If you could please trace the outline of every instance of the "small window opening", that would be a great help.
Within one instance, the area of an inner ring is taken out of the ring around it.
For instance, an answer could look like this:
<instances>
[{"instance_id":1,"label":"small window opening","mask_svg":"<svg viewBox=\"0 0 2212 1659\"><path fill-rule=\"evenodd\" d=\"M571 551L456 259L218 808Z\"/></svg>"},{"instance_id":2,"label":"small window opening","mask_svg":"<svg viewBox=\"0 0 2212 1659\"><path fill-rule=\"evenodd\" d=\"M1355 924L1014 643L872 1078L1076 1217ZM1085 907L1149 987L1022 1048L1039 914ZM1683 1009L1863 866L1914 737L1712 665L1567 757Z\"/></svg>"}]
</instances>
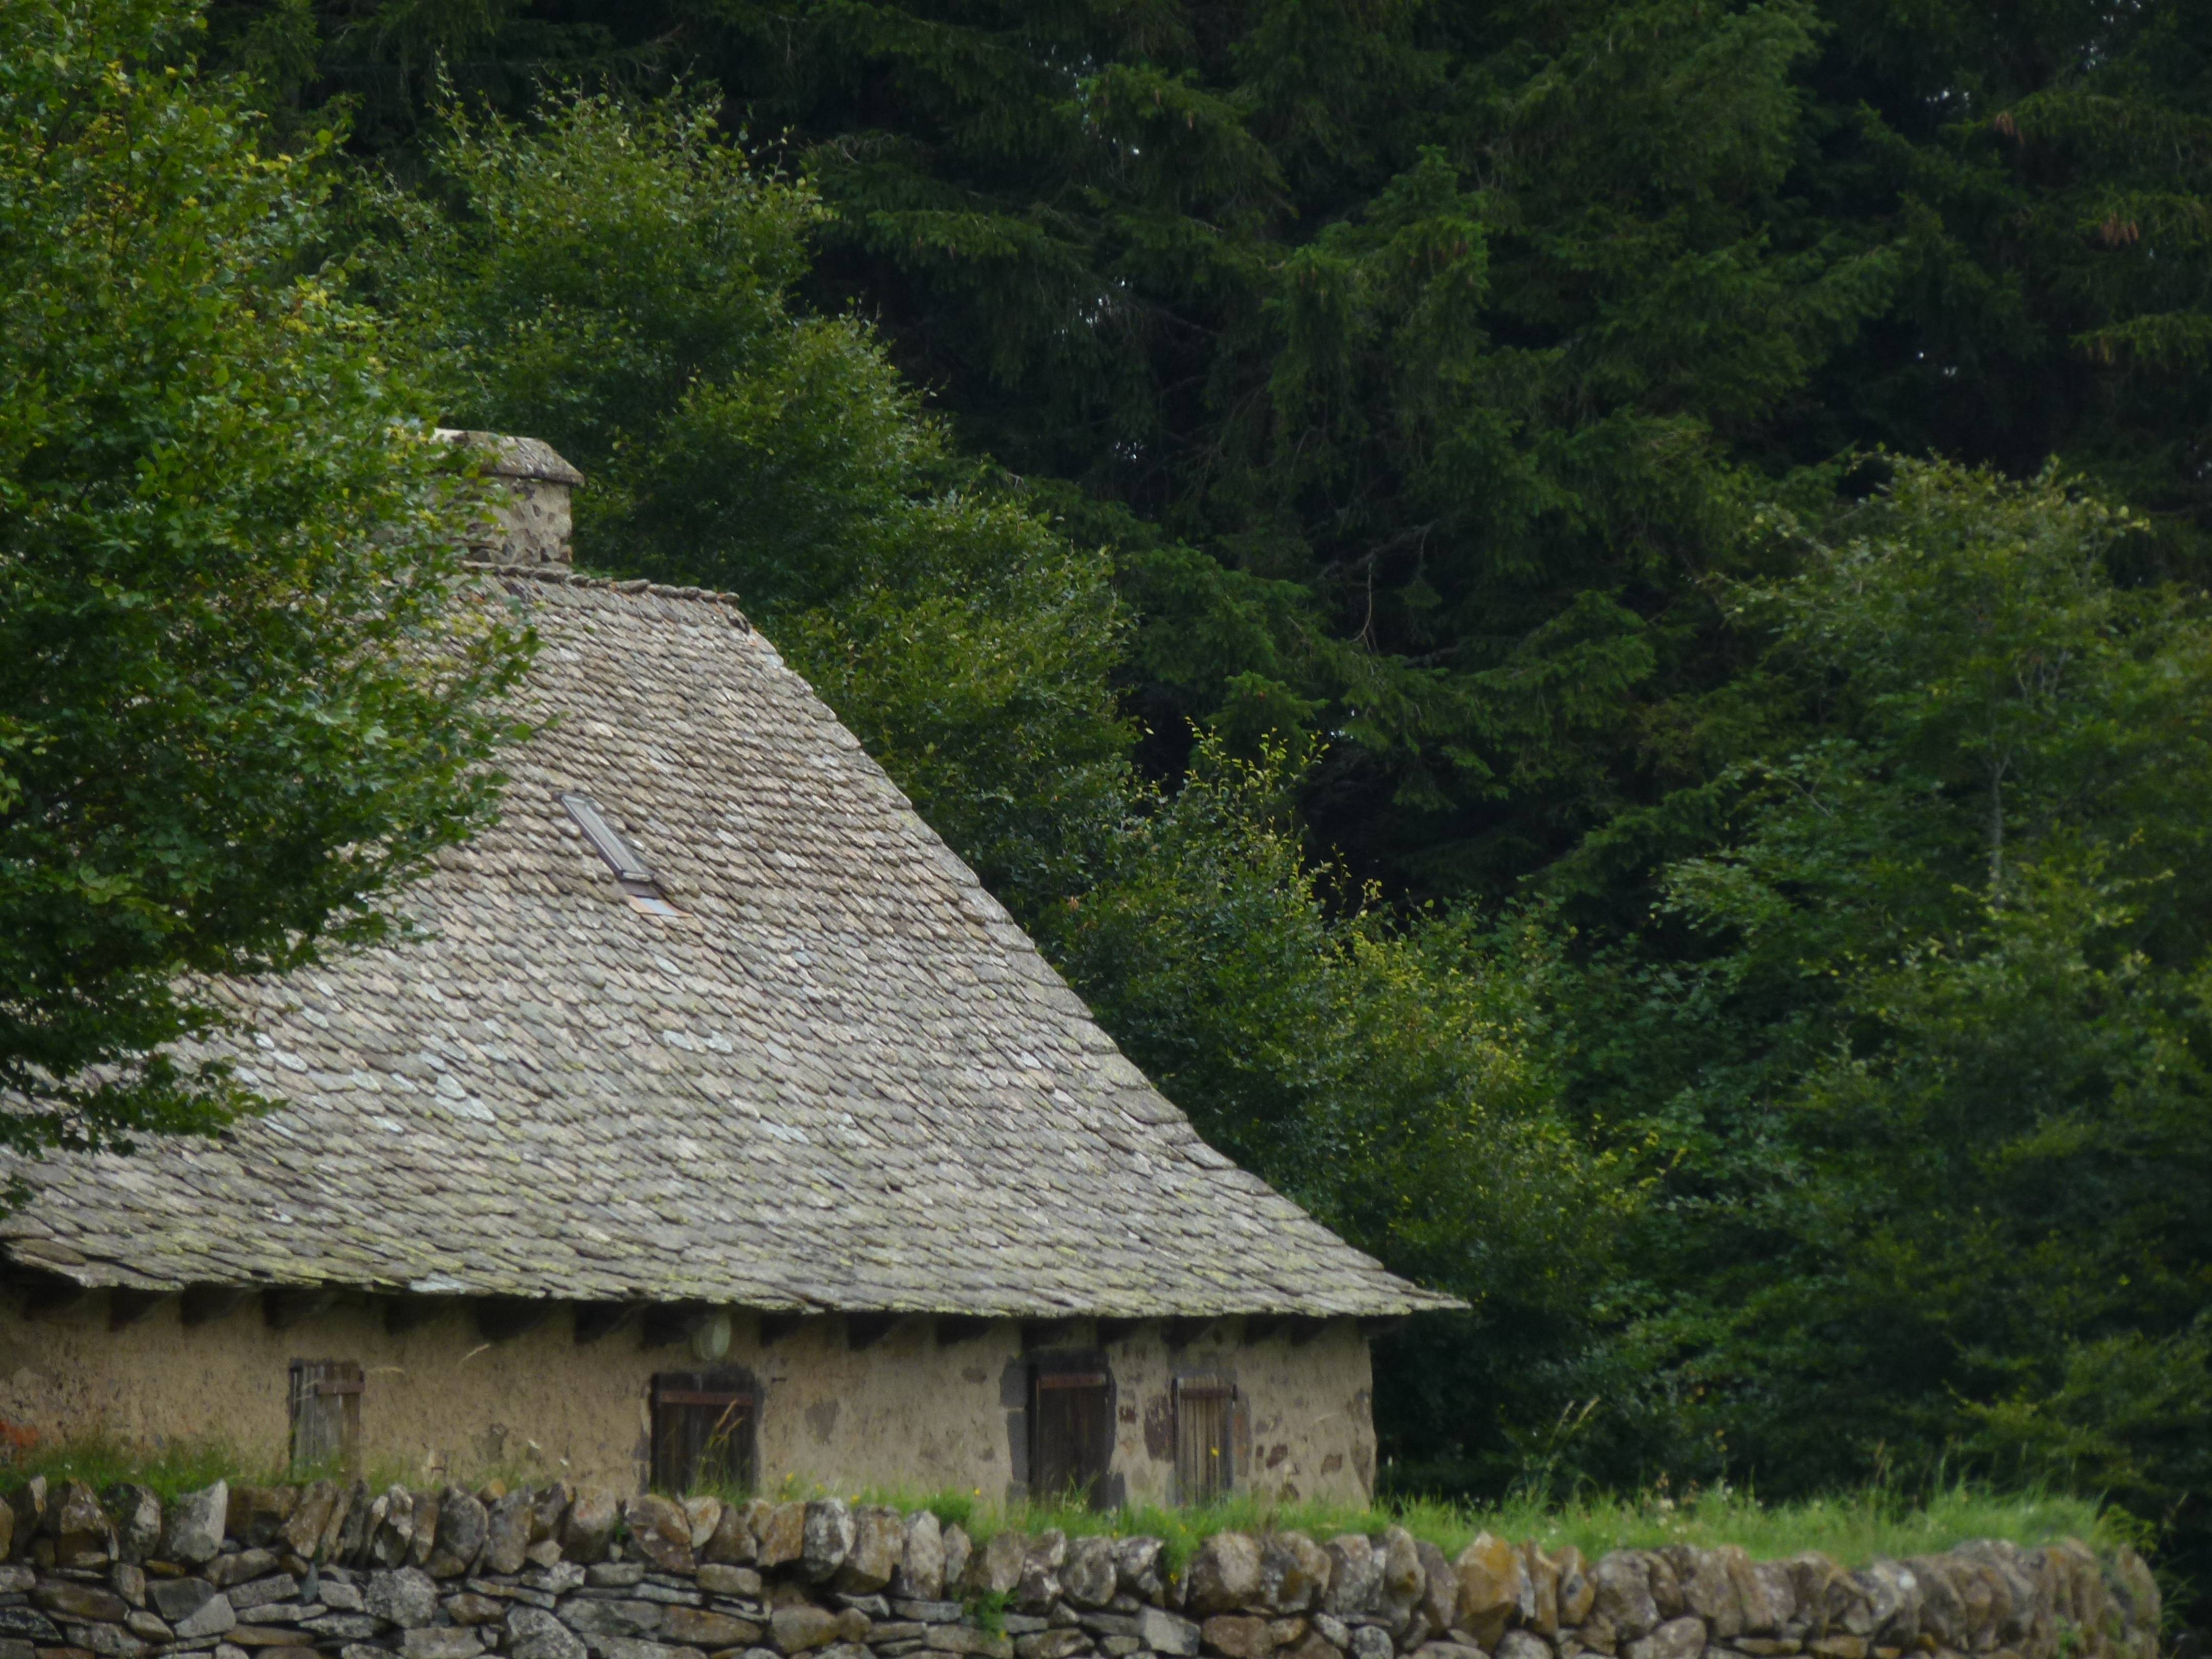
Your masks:
<instances>
[{"instance_id":1,"label":"small window opening","mask_svg":"<svg viewBox=\"0 0 2212 1659\"><path fill-rule=\"evenodd\" d=\"M1031 1497L1040 1502L1066 1501L1100 1510L1107 1506L1108 1475L1113 1444L1112 1384L1102 1354L1042 1356L1032 1364L1030 1375Z\"/></svg>"},{"instance_id":2,"label":"small window opening","mask_svg":"<svg viewBox=\"0 0 2212 1659\"><path fill-rule=\"evenodd\" d=\"M725 1368L705 1372L661 1372L652 1378L652 1485L656 1491L681 1494L706 1487L750 1492L756 1481L757 1390L751 1378L743 1371Z\"/></svg>"},{"instance_id":3,"label":"small window opening","mask_svg":"<svg viewBox=\"0 0 2212 1659\"><path fill-rule=\"evenodd\" d=\"M1181 1502L1201 1504L1229 1494L1233 1489L1233 1421L1237 1395L1234 1385L1219 1376L1202 1375L1176 1378L1174 1385L1177 1484Z\"/></svg>"},{"instance_id":4,"label":"small window opening","mask_svg":"<svg viewBox=\"0 0 2212 1659\"><path fill-rule=\"evenodd\" d=\"M358 1361L295 1359L289 1367L290 1457L295 1473L357 1469L359 1462L361 1407L364 1385L362 1367Z\"/></svg>"},{"instance_id":5,"label":"small window opening","mask_svg":"<svg viewBox=\"0 0 2212 1659\"><path fill-rule=\"evenodd\" d=\"M665 919L688 920L684 913L670 903L661 890L657 878L641 854L607 821L595 801L589 795L570 791L557 797L561 804L611 872L634 908Z\"/></svg>"}]
</instances>

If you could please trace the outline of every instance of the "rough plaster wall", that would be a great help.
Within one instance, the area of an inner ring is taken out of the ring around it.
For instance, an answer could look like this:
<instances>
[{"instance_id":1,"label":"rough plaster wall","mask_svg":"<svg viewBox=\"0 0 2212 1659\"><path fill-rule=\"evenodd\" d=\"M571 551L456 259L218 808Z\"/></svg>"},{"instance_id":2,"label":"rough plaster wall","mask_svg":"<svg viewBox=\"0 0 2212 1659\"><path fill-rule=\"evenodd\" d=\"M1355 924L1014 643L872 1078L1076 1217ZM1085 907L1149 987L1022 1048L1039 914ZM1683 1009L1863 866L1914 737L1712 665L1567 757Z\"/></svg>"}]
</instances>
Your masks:
<instances>
[{"instance_id":1,"label":"rough plaster wall","mask_svg":"<svg viewBox=\"0 0 2212 1659\"><path fill-rule=\"evenodd\" d=\"M362 1297L275 1332L254 1297L218 1319L186 1329L173 1298L120 1331L110 1331L106 1297L94 1294L63 1313L31 1321L0 1310L0 1418L57 1438L97 1433L133 1444L216 1436L256 1460L277 1461L287 1448L287 1370L292 1358L355 1358L365 1367L362 1451L368 1468L419 1480L441 1472L463 1478L494 1466L630 1490L641 1483L650 1376L702 1366L684 1346L642 1348L635 1323L580 1348L566 1308L531 1333L487 1345L465 1308L453 1307L402 1335L386 1331L380 1306ZM810 1319L782 1340L763 1345L756 1317L738 1315L726 1364L750 1369L761 1383L759 1466L763 1490L976 1490L990 1499L1017 1494L1028 1470L1020 1327L1000 1322L971 1340L939 1346L924 1322L909 1322L866 1349L850 1350L841 1319ZM1206 1338L1172 1354L1156 1324L1106 1348L1115 1390L1115 1494L1133 1502L1173 1502L1173 1442L1157 1427L1176 1373L1224 1371L1239 1385L1238 1487L1273 1494L1360 1502L1370 1492L1375 1455L1367 1346L1353 1323L1340 1321L1301 1347L1280 1335L1241 1345L1227 1321Z\"/></svg>"},{"instance_id":2,"label":"rough plaster wall","mask_svg":"<svg viewBox=\"0 0 2212 1659\"><path fill-rule=\"evenodd\" d=\"M1249 1342L1236 1340L1237 1322L1224 1322L1181 1351L1170 1351L1159 1325L1146 1324L1129 1340L1106 1349L1118 1389L1115 1472L1123 1477L1129 1503L1176 1503L1171 1382L1176 1376L1220 1374L1235 1383L1239 1395L1234 1425L1235 1489L1273 1498L1364 1504L1371 1497L1376 1452L1369 1346L1354 1322L1340 1320L1300 1346L1281 1334Z\"/></svg>"},{"instance_id":3,"label":"rough plaster wall","mask_svg":"<svg viewBox=\"0 0 2212 1659\"><path fill-rule=\"evenodd\" d=\"M362 1451L366 1467L416 1480L440 1469L462 1474L489 1464L532 1465L625 1490L635 1485L642 1427L641 1403L651 1373L683 1364L683 1349L641 1350L634 1327L578 1348L566 1310L512 1341L487 1346L464 1310L453 1308L402 1335L387 1333L377 1306L341 1304L283 1332L270 1329L256 1297L226 1316L186 1329L173 1299L157 1305L143 1321L111 1334L102 1298L94 1296L64 1315L27 1322L0 1312L0 1414L48 1434L98 1433L137 1444L214 1436L257 1460L282 1459L288 1442L287 1370L292 1358L349 1358L363 1364Z\"/></svg>"},{"instance_id":4,"label":"rough plaster wall","mask_svg":"<svg viewBox=\"0 0 2212 1659\"><path fill-rule=\"evenodd\" d=\"M1018 1326L1002 1322L970 1340L938 1346L925 1322L908 1322L868 1349L851 1352L840 1319L808 1320L797 1333L763 1350L750 1345L748 1322L742 1322L731 1358L752 1368L764 1386L759 1443L763 1488L773 1492L787 1478L802 1492L817 1486L845 1494L890 1488L917 1494L952 1488L996 1493L1005 1482L1007 1449L996 1380L1006 1359L1019 1351Z\"/></svg>"}]
</instances>

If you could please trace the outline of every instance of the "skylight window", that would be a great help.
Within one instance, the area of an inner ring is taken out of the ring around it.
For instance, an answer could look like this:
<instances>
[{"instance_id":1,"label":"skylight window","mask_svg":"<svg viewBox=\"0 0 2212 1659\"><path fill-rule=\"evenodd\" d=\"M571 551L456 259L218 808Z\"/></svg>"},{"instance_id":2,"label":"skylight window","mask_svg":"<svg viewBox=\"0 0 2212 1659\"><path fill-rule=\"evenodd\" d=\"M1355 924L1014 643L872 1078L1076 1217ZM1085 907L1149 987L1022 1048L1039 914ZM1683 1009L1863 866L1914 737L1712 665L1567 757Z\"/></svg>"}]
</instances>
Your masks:
<instances>
[{"instance_id":1,"label":"skylight window","mask_svg":"<svg viewBox=\"0 0 2212 1659\"><path fill-rule=\"evenodd\" d=\"M561 794L557 799L598 854L609 867L633 907L641 912L667 919L689 920L666 899L649 865L637 850L608 823L596 802L588 795L574 791Z\"/></svg>"}]
</instances>

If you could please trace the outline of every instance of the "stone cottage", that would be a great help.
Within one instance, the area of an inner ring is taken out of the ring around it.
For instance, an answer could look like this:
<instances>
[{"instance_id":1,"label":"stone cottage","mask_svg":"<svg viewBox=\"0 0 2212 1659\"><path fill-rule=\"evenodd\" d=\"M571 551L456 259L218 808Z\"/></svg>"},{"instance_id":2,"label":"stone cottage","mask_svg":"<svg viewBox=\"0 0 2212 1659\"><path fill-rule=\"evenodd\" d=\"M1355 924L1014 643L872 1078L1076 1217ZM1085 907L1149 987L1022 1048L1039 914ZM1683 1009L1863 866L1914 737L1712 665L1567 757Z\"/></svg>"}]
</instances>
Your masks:
<instances>
[{"instance_id":1,"label":"stone cottage","mask_svg":"<svg viewBox=\"0 0 2212 1659\"><path fill-rule=\"evenodd\" d=\"M167 1142L130 1158L58 1157L29 1169L34 1199L0 1224L0 1416L15 1438L219 1437L258 1457L463 1475L489 1468L615 1485L1076 1495L1094 1503L1193 1500L1228 1490L1356 1501L1373 1480L1368 1339L1378 1323L1452 1303L1393 1277L1210 1148L1110 1042L1027 938L726 595L574 575L567 552L568 467L542 444L497 440L514 506L487 527L475 598L525 616L543 641L520 706L539 733L511 754L502 820L406 896L416 938L277 981L228 987L258 1030L240 1051L244 1079L283 1105L210 1141Z\"/></svg>"}]
</instances>

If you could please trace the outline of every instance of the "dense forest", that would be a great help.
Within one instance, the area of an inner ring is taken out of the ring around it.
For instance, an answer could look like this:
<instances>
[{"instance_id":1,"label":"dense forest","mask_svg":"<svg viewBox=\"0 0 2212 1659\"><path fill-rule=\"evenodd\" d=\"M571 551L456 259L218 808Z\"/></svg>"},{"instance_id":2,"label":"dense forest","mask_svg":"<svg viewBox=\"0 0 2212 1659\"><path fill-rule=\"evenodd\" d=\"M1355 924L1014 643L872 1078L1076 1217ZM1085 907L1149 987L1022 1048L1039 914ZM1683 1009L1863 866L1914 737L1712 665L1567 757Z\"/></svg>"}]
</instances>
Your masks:
<instances>
[{"instance_id":1,"label":"dense forest","mask_svg":"<svg viewBox=\"0 0 2212 1659\"><path fill-rule=\"evenodd\" d=\"M1960 1474L2108 1493L2193 1573L2212 1570L2212 4L1260 0L225 0L211 7L19 0L0 14L47 35L5 69L0 370L50 405L0 424L18 623L31 576L130 535L80 512L133 451L38 424L105 417L87 361L114 275L54 252L85 226L173 214L248 313L319 305L313 406L368 454L384 410L544 437L586 472L576 549L589 567L732 589L1207 1137L1397 1269L1466 1297L1471 1313L1413 1324L1377 1352L1387 1486L1400 1492L1729 1480L1773 1496ZM142 1023L28 1062L45 1077L116 1058L199 1016L147 1000L159 965L255 967L316 903L372 908L398 866L278 906L240 955L139 933L113 949ZM431 705L372 685L455 779L498 738L488 708L514 642L489 640ZM53 758L29 670L0 666L0 872ZM140 104L204 148L171 176L131 172L101 112ZM422 854L483 805L409 796L373 830ZM102 900L12 875L11 915L91 915ZM181 1078L148 1075L131 1122L213 1109ZM366 485L325 466L307 504L341 532ZM426 539L441 508L430 464L398 458Z\"/></svg>"}]
</instances>

